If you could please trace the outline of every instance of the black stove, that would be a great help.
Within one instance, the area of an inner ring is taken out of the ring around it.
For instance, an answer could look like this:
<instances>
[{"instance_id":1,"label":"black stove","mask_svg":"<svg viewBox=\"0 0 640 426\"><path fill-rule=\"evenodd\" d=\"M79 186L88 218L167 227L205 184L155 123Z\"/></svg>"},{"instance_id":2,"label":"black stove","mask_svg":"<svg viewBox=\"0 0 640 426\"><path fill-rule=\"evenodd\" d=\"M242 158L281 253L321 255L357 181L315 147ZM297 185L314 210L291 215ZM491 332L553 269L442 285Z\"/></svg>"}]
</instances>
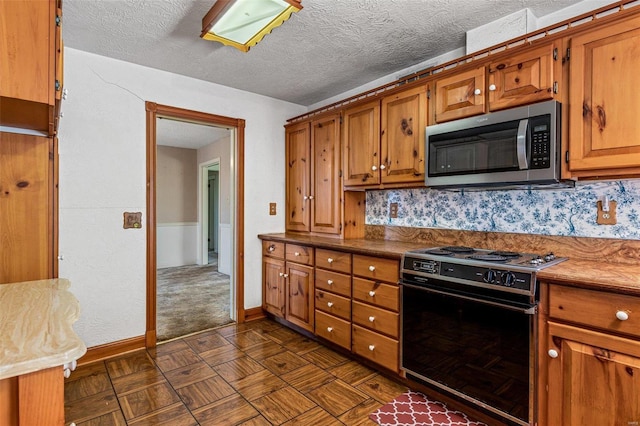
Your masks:
<instances>
[{"instance_id":1,"label":"black stove","mask_svg":"<svg viewBox=\"0 0 640 426\"><path fill-rule=\"evenodd\" d=\"M402 260L402 282L411 282L415 285L424 285L434 287L451 282L451 286L480 296L484 295L491 297L497 294L508 293L524 296L531 302L535 302L536 294L536 273L542 269L559 263L566 260L551 253L542 254L520 253L508 251L480 249L461 246L446 246L412 250L404 253Z\"/></svg>"}]
</instances>

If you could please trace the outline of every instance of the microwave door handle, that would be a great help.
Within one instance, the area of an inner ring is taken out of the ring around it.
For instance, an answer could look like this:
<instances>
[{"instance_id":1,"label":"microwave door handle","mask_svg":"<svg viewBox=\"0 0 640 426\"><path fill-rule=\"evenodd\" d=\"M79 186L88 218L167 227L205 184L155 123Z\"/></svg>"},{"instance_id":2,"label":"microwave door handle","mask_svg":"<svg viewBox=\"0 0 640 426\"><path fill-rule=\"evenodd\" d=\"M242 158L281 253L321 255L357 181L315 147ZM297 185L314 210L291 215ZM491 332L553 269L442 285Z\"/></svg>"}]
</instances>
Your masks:
<instances>
[{"instance_id":1,"label":"microwave door handle","mask_svg":"<svg viewBox=\"0 0 640 426\"><path fill-rule=\"evenodd\" d=\"M519 122L517 137L517 154L519 169L522 170L528 169L527 152L527 137L528 119L524 119Z\"/></svg>"}]
</instances>

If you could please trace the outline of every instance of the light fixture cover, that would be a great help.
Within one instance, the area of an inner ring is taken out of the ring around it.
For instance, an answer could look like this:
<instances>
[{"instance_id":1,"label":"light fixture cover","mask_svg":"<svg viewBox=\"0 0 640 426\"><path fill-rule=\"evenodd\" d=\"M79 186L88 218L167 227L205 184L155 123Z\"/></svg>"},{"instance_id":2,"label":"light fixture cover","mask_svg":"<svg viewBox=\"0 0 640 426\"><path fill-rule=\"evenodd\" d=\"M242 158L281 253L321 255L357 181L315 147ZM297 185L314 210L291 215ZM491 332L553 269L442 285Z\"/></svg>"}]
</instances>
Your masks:
<instances>
[{"instance_id":1,"label":"light fixture cover","mask_svg":"<svg viewBox=\"0 0 640 426\"><path fill-rule=\"evenodd\" d=\"M300 0L217 0L202 21L203 26L201 37L208 40L218 41L226 45L232 46L242 51L246 52L274 29L290 18L292 13L297 12L302 9Z\"/></svg>"}]
</instances>

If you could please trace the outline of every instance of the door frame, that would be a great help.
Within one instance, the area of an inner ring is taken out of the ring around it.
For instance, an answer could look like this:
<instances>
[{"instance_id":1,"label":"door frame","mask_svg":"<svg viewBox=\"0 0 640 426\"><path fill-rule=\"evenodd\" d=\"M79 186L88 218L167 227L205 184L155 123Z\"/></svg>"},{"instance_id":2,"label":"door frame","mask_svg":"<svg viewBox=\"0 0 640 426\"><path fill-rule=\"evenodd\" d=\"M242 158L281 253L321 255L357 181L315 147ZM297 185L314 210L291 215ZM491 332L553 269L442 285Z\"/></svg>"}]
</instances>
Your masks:
<instances>
[{"instance_id":1,"label":"door frame","mask_svg":"<svg viewBox=\"0 0 640 426\"><path fill-rule=\"evenodd\" d=\"M209 217L211 214L209 207L209 196L210 194L206 185L209 183L208 176L208 171L209 167L220 164L220 158L215 158L198 164L198 193L199 215L201 221L198 239L198 256L199 264L204 265L208 264L208 238L211 231L209 227ZM219 194L215 195L219 197Z\"/></svg>"},{"instance_id":2,"label":"door frame","mask_svg":"<svg viewBox=\"0 0 640 426\"><path fill-rule=\"evenodd\" d=\"M145 105L146 115L146 179L147 191L146 210L147 236L146 259L147 263L146 278L146 320L145 347L151 348L156 346L156 308L157 286L157 267L156 252L157 248L156 221L156 174L157 164L156 131L156 120L158 116L232 128L235 132L235 172L233 177L235 181L235 191L234 246L235 250L233 266L235 275L235 315L237 323L241 323L245 321L244 298L244 136L245 120L169 106L146 101Z\"/></svg>"}]
</instances>

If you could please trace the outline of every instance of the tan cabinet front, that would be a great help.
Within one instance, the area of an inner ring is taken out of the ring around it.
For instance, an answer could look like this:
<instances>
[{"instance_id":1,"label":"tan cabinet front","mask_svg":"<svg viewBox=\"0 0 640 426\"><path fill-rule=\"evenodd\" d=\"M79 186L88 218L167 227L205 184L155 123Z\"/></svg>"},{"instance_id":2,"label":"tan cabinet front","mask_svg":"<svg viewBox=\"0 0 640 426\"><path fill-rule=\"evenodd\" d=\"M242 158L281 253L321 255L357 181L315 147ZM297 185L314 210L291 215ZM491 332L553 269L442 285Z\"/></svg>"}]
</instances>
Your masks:
<instances>
[{"instance_id":1,"label":"tan cabinet front","mask_svg":"<svg viewBox=\"0 0 640 426\"><path fill-rule=\"evenodd\" d=\"M333 272L327 271L320 269L316 269L315 280L315 284L316 288L328 291L348 297L351 297L351 276Z\"/></svg>"},{"instance_id":2,"label":"tan cabinet front","mask_svg":"<svg viewBox=\"0 0 640 426\"><path fill-rule=\"evenodd\" d=\"M398 371L399 360L398 356L399 352L399 346L398 341L381 335L366 329L357 325L353 325L352 330L352 351L358 355L362 356L394 372Z\"/></svg>"},{"instance_id":3,"label":"tan cabinet front","mask_svg":"<svg viewBox=\"0 0 640 426\"><path fill-rule=\"evenodd\" d=\"M380 100L354 107L346 110L344 114L343 129L343 135L344 153L343 158L344 186L354 186L380 183L380 177L379 168L381 164L380 151Z\"/></svg>"},{"instance_id":4,"label":"tan cabinet front","mask_svg":"<svg viewBox=\"0 0 640 426\"><path fill-rule=\"evenodd\" d=\"M353 316L352 320L354 324L357 324L377 332L385 334L396 339L399 337L399 315L398 313L374 307L369 305L354 301L353 304Z\"/></svg>"},{"instance_id":5,"label":"tan cabinet front","mask_svg":"<svg viewBox=\"0 0 640 426\"><path fill-rule=\"evenodd\" d=\"M266 240L262 242L262 252L263 256L268 256L276 258L284 259L285 255L285 244L281 242L267 241Z\"/></svg>"},{"instance_id":6,"label":"tan cabinet front","mask_svg":"<svg viewBox=\"0 0 640 426\"><path fill-rule=\"evenodd\" d=\"M315 305L316 310L321 310L325 312L339 317L348 321L351 320L351 300L322 290L316 290Z\"/></svg>"},{"instance_id":7,"label":"tan cabinet front","mask_svg":"<svg viewBox=\"0 0 640 426\"><path fill-rule=\"evenodd\" d=\"M397 283L399 279L399 261L397 260L380 258L376 257L360 255L353 255L353 274L358 276L365 277L375 280L379 280L393 283Z\"/></svg>"},{"instance_id":8,"label":"tan cabinet front","mask_svg":"<svg viewBox=\"0 0 640 426\"><path fill-rule=\"evenodd\" d=\"M395 311L399 311L399 287L396 285L391 285L364 279L353 277L353 299Z\"/></svg>"},{"instance_id":9,"label":"tan cabinet front","mask_svg":"<svg viewBox=\"0 0 640 426\"><path fill-rule=\"evenodd\" d=\"M332 271L343 272L341 273L351 274L351 253L316 248L316 267Z\"/></svg>"},{"instance_id":10,"label":"tan cabinet front","mask_svg":"<svg viewBox=\"0 0 640 426\"><path fill-rule=\"evenodd\" d=\"M316 322L315 333L319 336L336 344L350 350L351 348L351 327L350 323L333 316L320 311L316 311Z\"/></svg>"},{"instance_id":11,"label":"tan cabinet front","mask_svg":"<svg viewBox=\"0 0 640 426\"><path fill-rule=\"evenodd\" d=\"M287 261L309 265L314 265L314 260L313 247L299 245L295 244L291 244L287 243L285 246L285 257Z\"/></svg>"}]
</instances>

